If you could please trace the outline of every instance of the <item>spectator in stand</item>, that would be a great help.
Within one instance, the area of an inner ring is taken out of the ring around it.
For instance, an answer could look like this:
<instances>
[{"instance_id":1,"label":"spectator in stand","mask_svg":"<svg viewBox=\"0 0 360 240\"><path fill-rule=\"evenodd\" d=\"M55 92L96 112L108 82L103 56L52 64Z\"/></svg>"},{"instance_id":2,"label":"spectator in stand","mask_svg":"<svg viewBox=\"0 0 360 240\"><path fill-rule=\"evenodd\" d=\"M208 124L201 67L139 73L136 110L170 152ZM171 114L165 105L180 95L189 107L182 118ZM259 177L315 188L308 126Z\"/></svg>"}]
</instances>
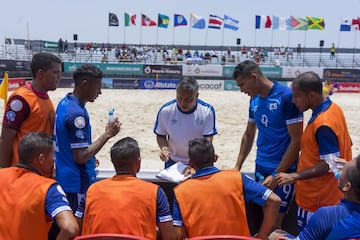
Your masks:
<instances>
[{"instance_id":1,"label":"spectator in stand","mask_svg":"<svg viewBox=\"0 0 360 240\"><path fill-rule=\"evenodd\" d=\"M330 60L334 59L335 57L335 46L333 42L332 45L330 49Z\"/></svg>"},{"instance_id":2,"label":"spectator in stand","mask_svg":"<svg viewBox=\"0 0 360 240\"><path fill-rule=\"evenodd\" d=\"M296 49L297 53L297 60L298 58L301 59L301 44L299 43Z\"/></svg>"},{"instance_id":3,"label":"spectator in stand","mask_svg":"<svg viewBox=\"0 0 360 240\"><path fill-rule=\"evenodd\" d=\"M15 166L18 162L18 154L17 150L19 142L24 135L30 132L41 131L52 135L54 124L55 110L52 102L49 97L48 92L56 89L61 78L62 69L60 59L56 56L50 53L42 52L34 55L30 63L33 80L18 88L10 95L5 109L0 140L0 167L6 167Z\"/></svg>"},{"instance_id":4,"label":"spectator in stand","mask_svg":"<svg viewBox=\"0 0 360 240\"><path fill-rule=\"evenodd\" d=\"M58 52L59 54L63 52L63 46L64 42L63 42L62 38L60 38L57 43Z\"/></svg>"},{"instance_id":5,"label":"spectator in stand","mask_svg":"<svg viewBox=\"0 0 360 240\"><path fill-rule=\"evenodd\" d=\"M241 50L241 55L243 56L244 54L247 59L248 55L248 51L246 46L244 44Z\"/></svg>"}]
</instances>

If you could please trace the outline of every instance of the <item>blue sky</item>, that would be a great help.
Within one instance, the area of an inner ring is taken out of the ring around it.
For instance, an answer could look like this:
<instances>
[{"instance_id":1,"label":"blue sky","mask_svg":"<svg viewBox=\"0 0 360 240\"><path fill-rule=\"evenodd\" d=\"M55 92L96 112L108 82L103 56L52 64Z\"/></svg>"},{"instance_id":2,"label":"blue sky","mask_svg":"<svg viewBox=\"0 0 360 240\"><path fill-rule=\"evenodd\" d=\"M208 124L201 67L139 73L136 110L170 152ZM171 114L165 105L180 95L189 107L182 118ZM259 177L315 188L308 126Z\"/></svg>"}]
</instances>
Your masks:
<instances>
[{"instance_id":1,"label":"blue sky","mask_svg":"<svg viewBox=\"0 0 360 240\"><path fill-rule=\"evenodd\" d=\"M284 0L186 0L179 1L171 0L64 0L57 1L42 0L3 0L1 4L0 23L0 44L5 37L20 38L35 40L57 41L60 37L64 40L72 41L74 33L78 34L78 42L100 42L123 43L162 44L179 44L204 45L236 45L236 39L241 37L241 45L274 46L288 46L295 47L299 43L306 47L319 47L319 40L325 40L325 47L330 47L333 42L337 46L349 48L360 47L359 38L355 32L339 32L340 23L343 17L355 18L360 17L360 0L348 0L344 1L332 0L304 0L300 1ZM293 31L267 30L263 29L255 30L255 15L263 15L287 17L291 16L302 17L311 16L325 18L325 30ZM189 22L189 13L194 13L208 20L209 14L222 16L226 14L240 21L239 30L235 32L227 29L223 30L210 29L206 30L190 29L189 26L173 28L173 17L174 13L183 14ZM145 14L152 19L157 20L158 13L170 16L170 24L168 29L153 27L144 27L140 30L141 13ZM136 26L124 28L124 12L137 14ZM108 27L108 12L114 12L119 17L120 27Z\"/></svg>"}]
</instances>

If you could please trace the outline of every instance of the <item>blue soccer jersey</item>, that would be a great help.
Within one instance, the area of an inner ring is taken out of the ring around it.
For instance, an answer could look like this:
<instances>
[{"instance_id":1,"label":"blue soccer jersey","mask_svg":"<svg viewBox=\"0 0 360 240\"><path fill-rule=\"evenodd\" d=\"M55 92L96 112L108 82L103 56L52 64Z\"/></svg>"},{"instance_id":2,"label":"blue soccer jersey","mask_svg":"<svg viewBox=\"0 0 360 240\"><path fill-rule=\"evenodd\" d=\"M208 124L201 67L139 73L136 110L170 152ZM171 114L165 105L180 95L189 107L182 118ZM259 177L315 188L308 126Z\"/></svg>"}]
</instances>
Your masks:
<instances>
[{"instance_id":1,"label":"blue soccer jersey","mask_svg":"<svg viewBox=\"0 0 360 240\"><path fill-rule=\"evenodd\" d=\"M292 102L292 93L290 88L275 82L267 97L263 98L259 96L250 99L249 112L249 122L255 122L258 129L257 148L256 164L266 167L276 169L284 154L287 149L290 142L290 137L287 129L287 125L302 122L303 120L303 115ZM293 169L297 168L295 162L289 169Z\"/></svg>"},{"instance_id":2,"label":"blue soccer jersey","mask_svg":"<svg viewBox=\"0 0 360 240\"><path fill-rule=\"evenodd\" d=\"M330 233L326 239L327 240L351 239L355 239L353 238L359 239L360 237L360 209L358 209L355 211L350 215L346 217L336 224L335 225Z\"/></svg>"},{"instance_id":3,"label":"blue soccer jersey","mask_svg":"<svg viewBox=\"0 0 360 240\"><path fill-rule=\"evenodd\" d=\"M73 157L72 149L82 148L86 148L92 143L91 134L91 128L89 120L89 116L85 106L81 105L78 99L69 94L60 101L57 107L55 121L54 133L55 153L56 159L55 163L56 167L56 177L60 185L61 185L65 192L71 192L75 193L80 192L85 192L90 184L96 181L96 174L95 170L96 164L96 160L94 156L84 164L80 165L76 163Z\"/></svg>"},{"instance_id":4,"label":"blue soccer jersey","mask_svg":"<svg viewBox=\"0 0 360 240\"><path fill-rule=\"evenodd\" d=\"M360 211L360 205L356 203L343 199L338 205L334 206L326 206L318 209L311 217L308 223L305 227L300 233L298 237L288 235L291 239L310 240L329 239L338 240L343 238L328 238L329 234L335 229L333 225L337 226L337 223L340 223L340 221L353 213Z\"/></svg>"}]
</instances>

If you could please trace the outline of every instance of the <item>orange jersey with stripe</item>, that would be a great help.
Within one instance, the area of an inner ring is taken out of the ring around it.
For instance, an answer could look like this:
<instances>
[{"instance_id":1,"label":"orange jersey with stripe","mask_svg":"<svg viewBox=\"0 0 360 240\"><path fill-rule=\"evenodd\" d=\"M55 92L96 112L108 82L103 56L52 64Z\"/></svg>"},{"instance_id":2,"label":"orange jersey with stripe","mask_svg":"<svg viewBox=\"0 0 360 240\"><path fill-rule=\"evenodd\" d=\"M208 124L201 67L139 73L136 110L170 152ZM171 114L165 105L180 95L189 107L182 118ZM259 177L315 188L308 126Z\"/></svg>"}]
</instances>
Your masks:
<instances>
[{"instance_id":1,"label":"orange jersey with stripe","mask_svg":"<svg viewBox=\"0 0 360 240\"><path fill-rule=\"evenodd\" d=\"M48 234L51 224L51 218L47 218L45 207L45 201L47 192L50 186L55 183L55 180L41 176L27 169L15 167L0 169L0 200L1 198L0 211L1 215L0 220L0 239L27 239L48 240Z\"/></svg>"},{"instance_id":2,"label":"orange jersey with stripe","mask_svg":"<svg viewBox=\"0 0 360 240\"><path fill-rule=\"evenodd\" d=\"M32 91L30 86L26 87L19 87L11 96L15 95L19 95L25 99L28 104L30 108L30 113L27 119L22 122L21 126L16 135L13 142L13 152L12 156L11 165L14 166L18 163L18 155L17 151L19 142L21 138L25 135L30 132L37 131L41 131L50 134L52 137L54 124L55 115L55 111L54 106L52 102L49 98L45 99L38 96Z\"/></svg>"},{"instance_id":3,"label":"orange jersey with stripe","mask_svg":"<svg viewBox=\"0 0 360 240\"><path fill-rule=\"evenodd\" d=\"M321 162L319 150L315 135L318 128L322 126L326 126L332 129L338 140L340 157L350 161L352 157L351 141L347 126L343 112L339 106L333 102L332 102L328 109L316 116L313 122L309 123L303 133L301 140L301 153L298 165L298 172L312 167ZM319 208L323 206L334 205L338 204L343 195L339 189L337 180L332 173L328 173L322 176L305 180L300 180L296 182L296 201L299 207L307 211L314 212Z\"/></svg>"},{"instance_id":4,"label":"orange jersey with stripe","mask_svg":"<svg viewBox=\"0 0 360 240\"><path fill-rule=\"evenodd\" d=\"M140 236L150 239L156 239L156 203L158 186L152 183L147 182L130 175L117 175L110 179L106 179L92 184L88 190L87 194L82 234L109 233L115 233L128 234Z\"/></svg>"},{"instance_id":5,"label":"orange jersey with stripe","mask_svg":"<svg viewBox=\"0 0 360 240\"><path fill-rule=\"evenodd\" d=\"M175 192L176 198L178 202L184 225L190 237L206 235L235 235L250 236L246 215L243 187L241 174L236 170L225 170L213 174L187 180L176 187Z\"/></svg>"}]
</instances>

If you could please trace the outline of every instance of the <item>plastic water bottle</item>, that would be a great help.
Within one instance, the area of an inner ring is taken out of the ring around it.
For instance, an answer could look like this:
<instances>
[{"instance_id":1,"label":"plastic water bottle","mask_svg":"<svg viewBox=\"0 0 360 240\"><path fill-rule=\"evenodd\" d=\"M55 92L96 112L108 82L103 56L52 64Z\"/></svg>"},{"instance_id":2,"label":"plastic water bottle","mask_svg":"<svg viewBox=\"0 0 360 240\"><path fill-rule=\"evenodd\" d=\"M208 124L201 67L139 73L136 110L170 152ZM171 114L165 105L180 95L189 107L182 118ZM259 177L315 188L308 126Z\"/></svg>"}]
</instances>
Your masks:
<instances>
[{"instance_id":1,"label":"plastic water bottle","mask_svg":"<svg viewBox=\"0 0 360 240\"><path fill-rule=\"evenodd\" d=\"M339 178L340 174L341 174L341 171L342 170L338 169L337 164L334 160L334 155L326 155L326 158L324 159L327 164L328 164L329 168L333 173L335 178Z\"/></svg>"},{"instance_id":2,"label":"plastic water bottle","mask_svg":"<svg viewBox=\"0 0 360 240\"><path fill-rule=\"evenodd\" d=\"M113 123L115 121L114 108L112 109L108 112L108 121L109 123Z\"/></svg>"},{"instance_id":3,"label":"plastic water bottle","mask_svg":"<svg viewBox=\"0 0 360 240\"><path fill-rule=\"evenodd\" d=\"M255 176L259 178L258 182L261 183L264 181L264 177L261 173L257 172L256 174L257 175Z\"/></svg>"}]
</instances>

